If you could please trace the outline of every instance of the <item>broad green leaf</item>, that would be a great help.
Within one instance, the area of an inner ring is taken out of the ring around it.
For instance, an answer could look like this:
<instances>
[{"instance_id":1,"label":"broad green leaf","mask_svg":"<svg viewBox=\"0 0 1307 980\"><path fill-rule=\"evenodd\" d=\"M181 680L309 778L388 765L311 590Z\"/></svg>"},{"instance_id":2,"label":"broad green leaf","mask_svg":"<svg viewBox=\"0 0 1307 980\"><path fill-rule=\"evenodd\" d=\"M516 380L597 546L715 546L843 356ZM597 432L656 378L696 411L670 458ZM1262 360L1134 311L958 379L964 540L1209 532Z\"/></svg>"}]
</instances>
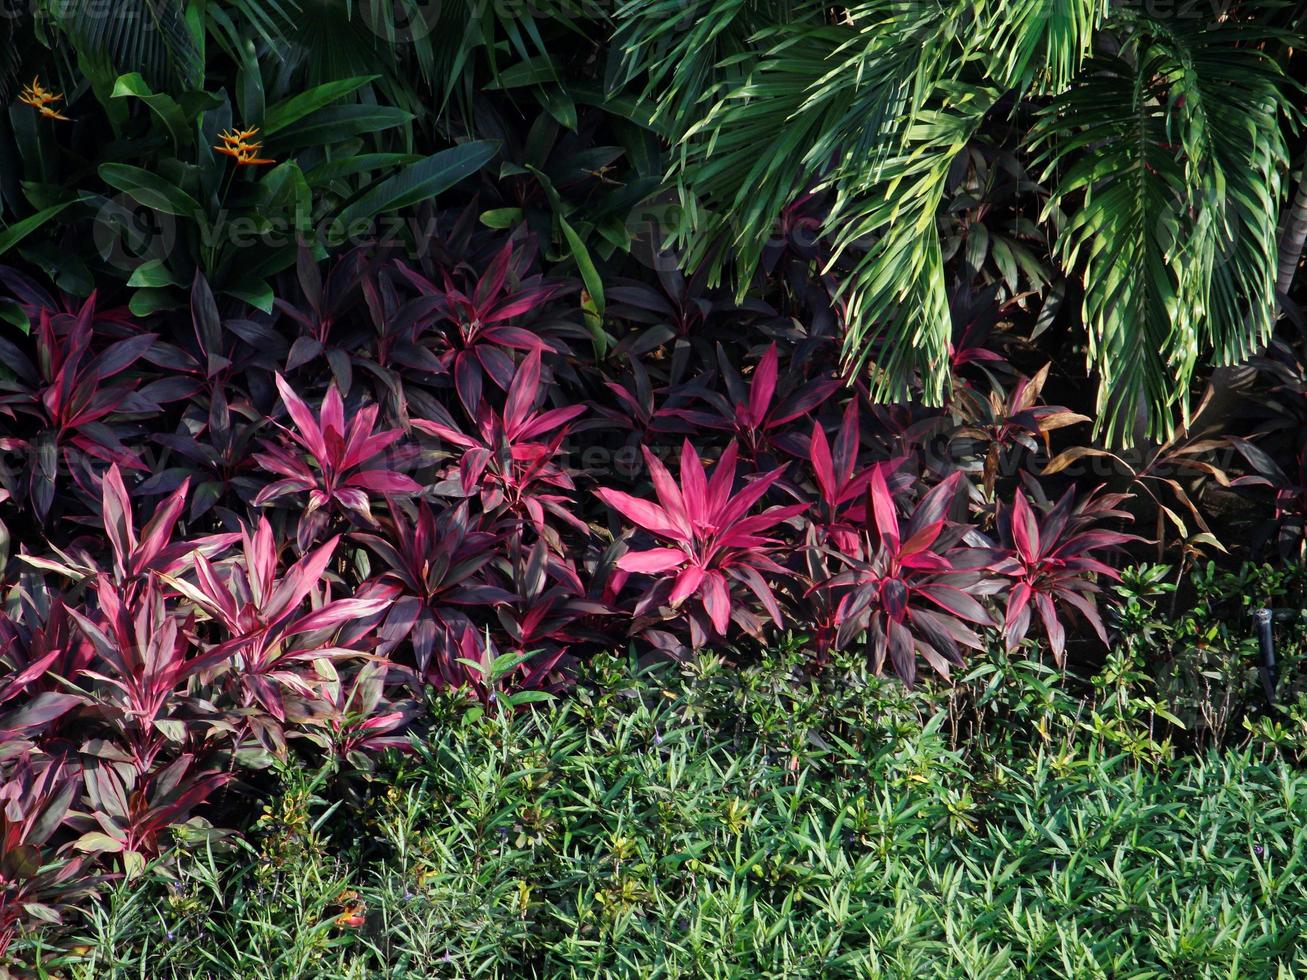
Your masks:
<instances>
[{"instance_id":1,"label":"broad green leaf","mask_svg":"<svg viewBox=\"0 0 1307 980\"><path fill-rule=\"evenodd\" d=\"M128 287L148 287L152 288L184 285L183 281L177 278L167 267L163 259L151 259L143 263L134 270L127 283Z\"/></svg>"},{"instance_id":2,"label":"broad green leaf","mask_svg":"<svg viewBox=\"0 0 1307 980\"><path fill-rule=\"evenodd\" d=\"M375 132L403 125L414 118L413 114L395 107L366 105L344 105L320 109L278 131L269 139L266 151L274 156L305 147L333 145L362 134Z\"/></svg>"},{"instance_id":3,"label":"broad green leaf","mask_svg":"<svg viewBox=\"0 0 1307 980\"><path fill-rule=\"evenodd\" d=\"M168 289L162 288L140 288L132 295L128 305L131 312L138 317L144 317L163 310L179 308L182 304L177 293Z\"/></svg>"},{"instance_id":4,"label":"broad green leaf","mask_svg":"<svg viewBox=\"0 0 1307 980\"><path fill-rule=\"evenodd\" d=\"M92 853L119 852L123 850L124 844L119 840L99 831L92 831L84 834L73 843L73 847L77 850Z\"/></svg>"},{"instance_id":5,"label":"broad green leaf","mask_svg":"<svg viewBox=\"0 0 1307 980\"><path fill-rule=\"evenodd\" d=\"M531 690L515 693L510 695L505 698L510 707L515 707L528 703L533 703L546 702L556 700L554 695L544 691L538 691Z\"/></svg>"},{"instance_id":6,"label":"broad green leaf","mask_svg":"<svg viewBox=\"0 0 1307 980\"><path fill-rule=\"evenodd\" d=\"M176 147L180 147L190 142L191 128L182 107L167 93L154 93L139 73L133 72L118 77L111 94L112 98L136 97L145 103L166 127Z\"/></svg>"},{"instance_id":7,"label":"broad green leaf","mask_svg":"<svg viewBox=\"0 0 1307 980\"><path fill-rule=\"evenodd\" d=\"M360 220L364 220L430 199L481 168L498 152L498 143L494 141L472 141L432 155L373 185L341 211L338 219L347 227Z\"/></svg>"},{"instance_id":8,"label":"broad green leaf","mask_svg":"<svg viewBox=\"0 0 1307 980\"><path fill-rule=\"evenodd\" d=\"M30 333L31 325L30 320L18 304L12 300L4 299L0 301L0 319L11 324L25 334Z\"/></svg>"},{"instance_id":9,"label":"broad green leaf","mask_svg":"<svg viewBox=\"0 0 1307 980\"><path fill-rule=\"evenodd\" d=\"M342 79L319 85L268 107L263 116L262 135L269 136L280 131L310 114L348 95L381 76L367 75Z\"/></svg>"},{"instance_id":10,"label":"broad green leaf","mask_svg":"<svg viewBox=\"0 0 1307 980\"><path fill-rule=\"evenodd\" d=\"M480 215L480 220L485 226L499 230L508 229L524 221L524 214L523 209L514 207L487 210Z\"/></svg>"},{"instance_id":11,"label":"broad green leaf","mask_svg":"<svg viewBox=\"0 0 1307 980\"><path fill-rule=\"evenodd\" d=\"M576 131L578 122L575 104L566 91L559 87L554 86L535 90L535 94L538 100L550 115L561 125L572 131Z\"/></svg>"},{"instance_id":12,"label":"broad green leaf","mask_svg":"<svg viewBox=\"0 0 1307 980\"><path fill-rule=\"evenodd\" d=\"M266 281L251 285L229 286L222 291L226 294L235 297L266 313L270 313L273 309L274 295L272 288Z\"/></svg>"},{"instance_id":13,"label":"broad green leaf","mask_svg":"<svg viewBox=\"0 0 1307 980\"><path fill-rule=\"evenodd\" d=\"M99 168L99 176L111 186L127 194L139 203L152 209L179 216L203 220L203 210L198 202L180 188L149 171L139 167L118 163L103 163Z\"/></svg>"},{"instance_id":14,"label":"broad green leaf","mask_svg":"<svg viewBox=\"0 0 1307 980\"><path fill-rule=\"evenodd\" d=\"M153 726L172 742L180 742L184 740L187 732L187 727L185 721L174 719L155 719Z\"/></svg>"},{"instance_id":15,"label":"broad green leaf","mask_svg":"<svg viewBox=\"0 0 1307 980\"><path fill-rule=\"evenodd\" d=\"M309 184L316 186L338 178L417 163L423 159L420 154L392 153L368 153L364 154L352 154L333 160L326 161L314 167L305 173L305 177Z\"/></svg>"},{"instance_id":16,"label":"broad green leaf","mask_svg":"<svg viewBox=\"0 0 1307 980\"><path fill-rule=\"evenodd\" d=\"M484 86L488 90L501 90L547 83L556 83L559 79L559 74L551 58L546 55L541 55L519 62L500 72Z\"/></svg>"}]
</instances>

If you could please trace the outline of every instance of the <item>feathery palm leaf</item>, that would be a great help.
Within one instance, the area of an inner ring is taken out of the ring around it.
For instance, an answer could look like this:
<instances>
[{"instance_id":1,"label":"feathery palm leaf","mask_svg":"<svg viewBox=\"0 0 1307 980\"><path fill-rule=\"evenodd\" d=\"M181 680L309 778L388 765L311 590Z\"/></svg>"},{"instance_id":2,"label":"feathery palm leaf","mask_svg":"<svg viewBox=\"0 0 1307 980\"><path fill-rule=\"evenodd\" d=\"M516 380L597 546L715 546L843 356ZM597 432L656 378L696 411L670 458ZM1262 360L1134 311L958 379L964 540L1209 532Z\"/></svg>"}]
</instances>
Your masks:
<instances>
[{"instance_id":1,"label":"feathery palm leaf","mask_svg":"<svg viewBox=\"0 0 1307 980\"><path fill-rule=\"evenodd\" d=\"M1122 442L1142 407L1147 411L1151 435L1164 439L1172 433L1176 407L1187 420L1189 385L1200 357L1211 356L1224 364L1241 360L1269 339L1274 309L1276 209L1287 154L1280 122L1287 108L1283 78L1272 61L1248 42L1266 37L1237 26L1190 27L1140 19L1122 57L1103 55L1091 61L1081 79L1049 107L1036 131L1036 145L1050 162L1046 176L1057 177L1049 204L1072 215L1056 246L1064 266L1083 275L1090 364L1099 374L1099 428L1110 441Z\"/></svg>"},{"instance_id":2,"label":"feathery palm leaf","mask_svg":"<svg viewBox=\"0 0 1307 980\"><path fill-rule=\"evenodd\" d=\"M1048 206L1069 208L1071 195L1083 194L1083 202L1073 212L1056 245L1064 267L1081 269L1085 287L1084 316L1089 334L1089 360L1099 371L1099 415L1112 439L1133 421L1141 398L1154 417L1169 417L1177 396L1173 378L1191 373L1196 357L1188 328L1200 312L1194 292L1186 286L1183 254L1189 239L1185 166L1169 143L1165 74L1170 60L1163 51L1145 49L1132 61L1104 54L1095 60L1082 80L1048 109L1038 145L1056 141L1051 161L1065 164Z\"/></svg>"},{"instance_id":3,"label":"feathery palm leaf","mask_svg":"<svg viewBox=\"0 0 1307 980\"><path fill-rule=\"evenodd\" d=\"M1119 441L1144 407L1153 434L1165 435L1187 410L1188 386L1200 358L1236 362L1264 343L1273 322L1275 219L1285 158L1286 80L1264 41L1288 39L1256 24L1280 10L1273 1L1243 3L1217 20L1177 17L1165 23L1102 0L924 0L915 4L869 0L830 12L744 0L701 0L702 17L682 40L672 10L660 2L627 1L615 14L626 79L642 71L664 121L685 121L673 174L680 186L684 215L676 236L688 266L707 262L714 283L732 254L741 292L747 287L782 209L807 190L829 188L836 203L823 229L834 242L836 260L853 265L845 286L848 365L870 364L879 397L902 397L915 381L932 403L947 397L947 304L937 219L950 163L1006 92L1021 98L1054 96L1035 132L1035 146L1056 182L1047 213L1071 215L1055 249L1067 268L1085 278L1090 361L1100 380L1100 431Z\"/></svg>"},{"instance_id":4,"label":"feathery palm leaf","mask_svg":"<svg viewBox=\"0 0 1307 980\"><path fill-rule=\"evenodd\" d=\"M907 399L914 372L926 400L938 404L949 394L949 355L952 327L937 218L952 162L977 130L999 94L997 89L959 83L939 86L940 105L918 111L904 135L903 151L877 169L872 182L860 182L856 174L843 175L840 197L829 221L836 231L836 257L866 240L872 243L853 266L843 286L847 320L846 357L850 367L860 367L869 360L875 367L870 386L874 397L887 400Z\"/></svg>"},{"instance_id":5,"label":"feathery palm leaf","mask_svg":"<svg viewBox=\"0 0 1307 980\"><path fill-rule=\"evenodd\" d=\"M642 77L643 95L655 101L653 120L681 134L692 125L704 96L715 88L740 81L757 59L752 57L754 34L779 26L804 21L820 23L821 6L810 2L787 0L627 0L614 14L615 31L613 41L618 54L615 81L624 86Z\"/></svg>"},{"instance_id":6,"label":"feathery palm leaf","mask_svg":"<svg viewBox=\"0 0 1307 980\"><path fill-rule=\"evenodd\" d=\"M736 255L742 285L748 283L779 213L800 193L817 185L835 190L837 204L825 225L840 254L862 249L845 289L849 366L874 361L874 387L879 397L902 397L916 374L922 377L927 398L938 403L946 396L950 325L936 217L951 159L962 149L1004 88L1063 84L1078 68L1103 14L1103 0L986 4L957 0L910 5L884 0L869 0L847 8L843 21L834 26L779 27L755 33L751 42L764 51L741 82L727 89L685 136L678 171L686 207L681 233L689 265L715 258L728 243ZM682 80L674 70L650 76L674 86ZM714 279L722 272L720 259L713 266ZM745 61L738 54L724 68Z\"/></svg>"},{"instance_id":7,"label":"feathery palm leaf","mask_svg":"<svg viewBox=\"0 0 1307 980\"><path fill-rule=\"evenodd\" d=\"M982 4L985 28L975 35L982 40L988 60L988 75L1001 87L1045 93L1058 93L1068 86L1090 54L1095 33L1102 25L1109 9L1109 0L1008 0L1008 2Z\"/></svg>"}]
</instances>

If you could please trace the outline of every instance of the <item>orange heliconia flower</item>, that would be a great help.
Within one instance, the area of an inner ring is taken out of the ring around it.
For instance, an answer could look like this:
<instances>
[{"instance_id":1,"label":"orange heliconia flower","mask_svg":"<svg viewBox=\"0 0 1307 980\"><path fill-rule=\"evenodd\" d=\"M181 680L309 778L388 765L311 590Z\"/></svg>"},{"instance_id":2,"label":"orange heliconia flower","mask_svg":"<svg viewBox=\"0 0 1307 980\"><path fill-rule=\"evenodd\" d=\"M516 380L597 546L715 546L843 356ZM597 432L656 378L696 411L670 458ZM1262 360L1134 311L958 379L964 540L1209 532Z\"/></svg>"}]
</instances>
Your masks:
<instances>
[{"instance_id":1,"label":"orange heliconia flower","mask_svg":"<svg viewBox=\"0 0 1307 980\"><path fill-rule=\"evenodd\" d=\"M225 131L217 135L222 144L212 147L219 153L233 157L238 166L257 165L265 165L275 163L273 159L259 157L258 154L262 147L262 142L251 139L258 133L258 126L243 130Z\"/></svg>"},{"instance_id":2,"label":"orange heliconia flower","mask_svg":"<svg viewBox=\"0 0 1307 980\"><path fill-rule=\"evenodd\" d=\"M21 90L18 100L35 108L46 118L63 121L70 121L69 117L65 116L52 107L54 103L62 101L64 97L62 93L53 92L44 88L41 84L39 76L34 78L32 82Z\"/></svg>"}]
</instances>

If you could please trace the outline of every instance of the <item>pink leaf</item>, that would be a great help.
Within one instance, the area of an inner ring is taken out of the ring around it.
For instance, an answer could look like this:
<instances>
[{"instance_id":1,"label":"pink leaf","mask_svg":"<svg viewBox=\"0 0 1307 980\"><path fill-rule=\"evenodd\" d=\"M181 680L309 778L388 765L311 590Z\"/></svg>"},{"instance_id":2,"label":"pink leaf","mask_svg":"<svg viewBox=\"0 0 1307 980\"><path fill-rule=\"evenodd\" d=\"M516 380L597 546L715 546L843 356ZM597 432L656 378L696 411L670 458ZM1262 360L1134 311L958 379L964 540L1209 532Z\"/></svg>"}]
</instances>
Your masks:
<instances>
[{"instance_id":1,"label":"pink leaf","mask_svg":"<svg viewBox=\"0 0 1307 980\"><path fill-rule=\"evenodd\" d=\"M188 476L182 483L156 510L150 521L146 525L142 532L142 537L133 560L131 570L132 574L139 574L160 554L167 543L185 505L185 499L191 481Z\"/></svg>"},{"instance_id":2,"label":"pink leaf","mask_svg":"<svg viewBox=\"0 0 1307 980\"><path fill-rule=\"evenodd\" d=\"M541 371L541 355L538 347L529 352L517 369L507 394L504 412L505 428L511 432L516 432L528 418L534 406L539 390Z\"/></svg>"},{"instance_id":3,"label":"pink leaf","mask_svg":"<svg viewBox=\"0 0 1307 980\"><path fill-rule=\"evenodd\" d=\"M446 441L465 448L471 448L477 445L476 441L455 429L438 422L422 419L412 419L412 425L419 430L438 437Z\"/></svg>"},{"instance_id":4,"label":"pink leaf","mask_svg":"<svg viewBox=\"0 0 1307 980\"><path fill-rule=\"evenodd\" d=\"M313 489L316 484L297 478L290 478L271 483L262 488L252 501L253 506L261 506L288 493L297 492Z\"/></svg>"},{"instance_id":5,"label":"pink leaf","mask_svg":"<svg viewBox=\"0 0 1307 980\"><path fill-rule=\"evenodd\" d=\"M972 596L955 587L937 584L920 587L917 591L922 595L955 616L980 624L989 625L991 621L984 607Z\"/></svg>"},{"instance_id":6,"label":"pink leaf","mask_svg":"<svg viewBox=\"0 0 1307 980\"><path fill-rule=\"evenodd\" d=\"M677 539L692 540L693 530L689 520L683 496L678 486L663 463L646 447L642 445L642 451L649 470L652 484L663 510L679 530Z\"/></svg>"},{"instance_id":7,"label":"pink leaf","mask_svg":"<svg viewBox=\"0 0 1307 980\"><path fill-rule=\"evenodd\" d=\"M1055 658L1061 660L1065 644L1065 632L1050 596L1044 593L1037 593L1034 598L1037 610L1042 621Z\"/></svg>"},{"instance_id":8,"label":"pink leaf","mask_svg":"<svg viewBox=\"0 0 1307 980\"><path fill-rule=\"evenodd\" d=\"M120 575L125 574L128 556L134 551L136 546L129 498L118 465L110 465L102 480L102 516L105 529L113 551L115 568Z\"/></svg>"},{"instance_id":9,"label":"pink leaf","mask_svg":"<svg viewBox=\"0 0 1307 980\"><path fill-rule=\"evenodd\" d=\"M370 509L370 502L367 494L363 489L349 486L338 486L334 492L334 499L347 509L355 512L371 524L373 520ZM316 509L313 496L320 491L314 491L310 496L310 507L306 509L306 514Z\"/></svg>"},{"instance_id":10,"label":"pink leaf","mask_svg":"<svg viewBox=\"0 0 1307 980\"><path fill-rule=\"evenodd\" d=\"M708 486L708 509L710 514L721 514L728 503L733 486L738 455L738 445L733 439L717 462Z\"/></svg>"},{"instance_id":11,"label":"pink leaf","mask_svg":"<svg viewBox=\"0 0 1307 980\"><path fill-rule=\"evenodd\" d=\"M376 469L374 470L363 470L354 474L345 481L345 486L360 488L373 493L384 494L406 494L419 492L422 487L406 475L387 470Z\"/></svg>"},{"instance_id":12,"label":"pink leaf","mask_svg":"<svg viewBox=\"0 0 1307 980\"><path fill-rule=\"evenodd\" d=\"M346 430L343 401L334 381L329 387L322 404L321 413L321 430L324 442L329 447L334 448L338 446L343 449ZM361 413L359 419L365 415ZM375 406L372 411L375 415Z\"/></svg>"},{"instance_id":13,"label":"pink leaf","mask_svg":"<svg viewBox=\"0 0 1307 980\"><path fill-rule=\"evenodd\" d=\"M1014 542L1021 557L1028 562L1040 556L1040 539L1037 521L1022 491L1016 490L1011 519L1011 528Z\"/></svg>"},{"instance_id":14,"label":"pink leaf","mask_svg":"<svg viewBox=\"0 0 1307 980\"><path fill-rule=\"evenodd\" d=\"M274 623L299 604L316 585L330 562L341 536L337 535L302 558L289 570L284 578L279 582L264 606L263 611L267 623Z\"/></svg>"},{"instance_id":15,"label":"pink leaf","mask_svg":"<svg viewBox=\"0 0 1307 980\"><path fill-rule=\"evenodd\" d=\"M919 529L902 543L899 554L901 558L907 558L926 551L937 540L945 525L942 519Z\"/></svg>"},{"instance_id":16,"label":"pink leaf","mask_svg":"<svg viewBox=\"0 0 1307 980\"><path fill-rule=\"evenodd\" d=\"M750 389L749 408L752 424L758 426L764 418L774 395L778 373L778 356L776 344L773 342L761 359L755 371Z\"/></svg>"},{"instance_id":17,"label":"pink leaf","mask_svg":"<svg viewBox=\"0 0 1307 980\"><path fill-rule=\"evenodd\" d=\"M731 602L724 578L720 572L710 570L704 579L703 603L717 633L723 636L729 624L731 609Z\"/></svg>"},{"instance_id":18,"label":"pink leaf","mask_svg":"<svg viewBox=\"0 0 1307 980\"><path fill-rule=\"evenodd\" d=\"M815 478L823 499L833 504L836 499L835 477L829 443L824 429L819 421L814 421L812 436L810 442L810 456Z\"/></svg>"},{"instance_id":19,"label":"pink leaf","mask_svg":"<svg viewBox=\"0 0 1307 980\"><path fill-rule=\"evenodd\" d=\"M650 502L636 498L623 492L604 488L594 492L606 503L641 528L674 540L687 542L691 539L678 524L674 523L668 514L660 507Z\"/></svg>"},{"instance_id":20,"label":"pink leaf","mask_svg":"<svg viewBox=\"0 0 1307 980\"><path fill-rule=\"evenodd\" d=\"M646 551L626 553L618 559L617 566L625 571L636 573L655 574L679 567L688 560L687 555L682 550L675 548L657 548Z\"/></svg>"},{"instance_id":21,"label":"pink leaf","mask_svg":"<svg viewBox=\"0 0 1307 980\"><path fill-rule=\"evenodd\" d=\"M785 467L782 466L750 481L719 511L714 514L715 522L724 527L730 527L738 521L765 495L767 491L783 474Z\"/></svg>"},{"instance_id":22,"label":"pink leaf","mask_svg":"<svg viewBox=\"0 0 1307 980\"><path fill-rule=\"evenodd\" d=\"M308 406L290 387L280 373L275 373L275 382L284 403L298 432L298 441L319 460L325 459L327 455L326 448L316 420Z\"/></svg>"},{"instance_id":23,"label":"pink leaf","mask_svg":"<svg viewBox=\"0 0 1307 980\"><path fill-rule=\"evenodd\" d=\"M1030 617L1030 601L1034 593L1026 583L1020 582L1015 585L1009 595L1005 617L1005 632L1008 651L1014 650L1027 631Z\"/></svg>"},{"instance_id":24,"label":"pink leaf","mask_svg":"<svg viewBox=\"0 0 1307 980\"><path fill-rule=\"evenodd\" d=\"M468 450L460 461L459 469L460 475L460 484L464 494L470 495L479 484L483 474L491 459L492 455L489 449L479 447Z\"/></svg>"},{"instance_id":25,"label":"pink leaf","mask_svg":"<svg viewBox=\"0 0 1307 980\"><path fill-rule=\"evenodd\" d=\"M860 442L860 420L858 396L855 394L849 401L844 414L840 430L836 437L833 456L834 465L842 480L848 480L853 471Z\"/></svg>"},{"instance_id":26,"label":"pink leaf","mask_svg":"<svg viewBox=\"0 0 1307 980\"><path fill-rule=\"evenodd\" d=\"M343 598L327 604L293 621L284 631L287 636L340 626L353 620L364 618L384 610L392 603L389 595L376 598Z\"/></svg>"},{"instance_id":27,"label":"pink leaf","mask_svg":"<svg viewBox=\"0 0 1307 980\"><path fill-rule=\"evenodd\" d=\"M885 478L883 466L877 463L873 469L869 492L875 523L882 539L891 551L897 551L900 543L898 518L894 502Z\"/></svg>"},{"instance_id":28,"label":"pink leaf","mask_svg":"<svg viewBox=\"0 0 1307 980\"><path fill-rule=\"evenodd\" d=\"M483 372L479 361L474 355L466 351L462 351L455 357L455 386L461 402L469 417L476 418L481 401L483 385Z\"/></svg>"},{"instance_id":29,"label":"pink leaf","mask_svg":"<svg viewBox=\"0 0 1307 980\"><path fill-rule=\"evenodd\" d=\"M510 237L498 252L484 275L478 282L474 291L473 302L479 307L484 307L503 290L507 278L513 251L513 241Z\"/></svg>"},{"instance_id":30,"label":"pink leaf","mask_svg":"<svg viewBox=\"0 0 1307 980\"><path fill-rule=\"evenodd\" d=\"M527 422L514 434L517 439L529 439L558 427L583 414L588 406L581 404L554 409L544 412Z\"/></svg>"},{"instance_id":31,"label":"pink leaf","mask_svg":"<svg viewBox=\"0 0 1307 980\"><path fill-rule=\"evenodd\" d=\"M679 575L668 600L673 606L677 605L698 589L705 576L704 569L697 565L690 565L683 569Z\"/></svg>"},{"instance_id":32,"label":"pink leaf","mask_svg":"<svg viewBox=\"0 0 1307 980\"><path fill-rule=\"evenodd\" d=\"M745 518L732 523L720 533L719 542L725 546L744 547L736 539L750 537L806 511L809 505L805 504L795 504L769 508L760 514Z\"/></svg>"},{"instance_id":33,"label":"pink leaf","mask_svg":"<svg viewBox=\"0 0 1307 980\"><path fill-rule=\"evenodd\" d=\"M707 482L704 470L697 452L687 438L683 443L681 456L680 471L684 502L688 518L695 523L707 523L709 519L707 511Z\"/></svg>"}]
</instances>

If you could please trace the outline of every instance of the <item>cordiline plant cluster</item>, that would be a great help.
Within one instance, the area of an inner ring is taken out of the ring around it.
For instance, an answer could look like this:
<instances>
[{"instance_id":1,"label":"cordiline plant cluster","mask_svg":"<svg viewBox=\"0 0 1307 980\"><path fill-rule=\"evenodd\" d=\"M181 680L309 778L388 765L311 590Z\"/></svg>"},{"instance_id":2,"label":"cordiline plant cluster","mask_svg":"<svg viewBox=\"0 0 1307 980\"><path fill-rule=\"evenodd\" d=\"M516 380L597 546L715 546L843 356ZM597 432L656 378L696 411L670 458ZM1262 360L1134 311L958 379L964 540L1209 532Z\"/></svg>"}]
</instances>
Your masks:
<instances>
[{"instance_id":1,"label":"cordiline plant cluster","mask_svg":"<svg viewBox=\"0 0 1307 980\"><path fill-rule=\"evenodd\" d=\"M300 752L364 776L380 751L406 748L431 689L462 691L492 711L514 710L568 686L578 661L597 651L633 646L641 655L678 657L708 645L741 657L782 630L807 636L815 670L833 650L863 650L871 665L915 683L921 669L946 677L989 639L1016 650L1029 639L1061 659L1072 631L1103 635L1095 598L1126 535L1121 496L1034 478L1054 431L1086 420L1039 398L1045 374L1025 378L998 351L954 360L959 398L943 409L873 406L862 383L839 376L839 337L796 327L804 312L684 295L700 285L662 276L677 304L649 284L617 286L599 344L580 283L553 275L529 233L489 231L463 220L419 261L382 247L359 248L323 268L305 251L269 314L217 297L201 274L192 282L189 309L141 318L95 294L82 301L52 294L12 269L0 277L32 327L0 336L0 520L0 955L20 928L59 921L102 882L166 860L173 841L206 839L262 768ZM701 315L688 327L675 313L690 304Z\"/></svg>"}]
</instances>

